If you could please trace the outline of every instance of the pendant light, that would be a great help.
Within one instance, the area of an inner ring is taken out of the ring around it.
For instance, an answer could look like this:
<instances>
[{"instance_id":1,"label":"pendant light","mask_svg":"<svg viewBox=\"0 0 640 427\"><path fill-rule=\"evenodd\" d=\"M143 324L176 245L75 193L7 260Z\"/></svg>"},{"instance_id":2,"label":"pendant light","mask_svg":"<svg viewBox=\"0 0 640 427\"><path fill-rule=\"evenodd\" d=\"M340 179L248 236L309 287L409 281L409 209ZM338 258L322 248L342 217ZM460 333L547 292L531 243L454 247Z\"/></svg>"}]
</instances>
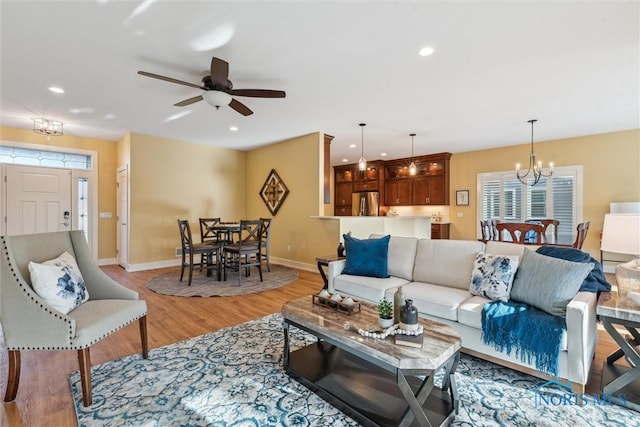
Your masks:
<instances>
[{"instance_id":1,"label":"pendant light","mask_svg":"<svg viewBox=\"0 0 640 427\"><path fill-rule=\"evenodd\" d=\"M549 163L549 171L543 171L541 160L536 162L536 157L534 152L533 139L533 126L537 119L532 119L527 122L531 123L531 150L529 158L529 165L525 174L521 174L520 163L516 164L516 175L518 180L524 184L532 186L536 185L542 177L548 177L552 176L554 166L552 162ZM531 173L532 181L527 179Z\"/></svg>"},{"instance_id":2,"label":"pendant light","mask_svg":"<svg viewBox=\"0 0 640 427\"><path fill-rule=\"evenodd\" d=\"M410 133L411 141L411 162L409 168L409 175L414 176L416 175L417 171L416 165L415 165L413 157L414 157L414 138L417 134L413 133L411 135Z\"/></svg>"},{"instance_id":3,"label":"pendant light","mask_svg":"<svg viewBox=\"0 0 640 427\"><path fill-rule=\"evenodd\" d=\"M366 126L366 124L364 123L360 123L359 126L361 126L362 131L361 150L361 157L359 161L358 162L358 167L359 171L365 171L367 166L367 162L364 156L364 126Z\"/></svg>"}]
</instances>

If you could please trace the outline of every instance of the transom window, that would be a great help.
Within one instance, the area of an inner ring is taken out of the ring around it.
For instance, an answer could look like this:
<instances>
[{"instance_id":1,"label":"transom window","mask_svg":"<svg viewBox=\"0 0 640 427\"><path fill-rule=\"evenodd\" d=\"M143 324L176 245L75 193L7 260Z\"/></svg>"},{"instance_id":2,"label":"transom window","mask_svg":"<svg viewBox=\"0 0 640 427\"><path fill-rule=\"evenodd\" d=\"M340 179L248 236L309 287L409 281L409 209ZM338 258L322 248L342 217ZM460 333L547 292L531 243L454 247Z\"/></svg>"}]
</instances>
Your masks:
<instances>
[{"instance_id":1,"label":"transom window","mask_svg":"<svg viewBox=\"0 0 640 427\"><path fill-rule=\"evenodd\" d=\"M573 244L575 229L582 217L582 166L558 167L550 178L543 178L533 187L521 183L515 176L515 171L478 174L478 217L484 220L496 219L506 222L523 222L529 219L538 219L551 218L559 221L558 236L558 243Z\"/></svg>"},{"instance_id":2,"label":"transom window","mask_svg":"<svg viewBox=\"0 0 640 427\"><path fill-rule=\"evenodd\" d=\"M53 167L59 167L73 169L82 169L89 170L92 168L90 155L78 154L43 150L5 146L0 146L0 162L22 165Z\"/></svg>"}]
</instances>

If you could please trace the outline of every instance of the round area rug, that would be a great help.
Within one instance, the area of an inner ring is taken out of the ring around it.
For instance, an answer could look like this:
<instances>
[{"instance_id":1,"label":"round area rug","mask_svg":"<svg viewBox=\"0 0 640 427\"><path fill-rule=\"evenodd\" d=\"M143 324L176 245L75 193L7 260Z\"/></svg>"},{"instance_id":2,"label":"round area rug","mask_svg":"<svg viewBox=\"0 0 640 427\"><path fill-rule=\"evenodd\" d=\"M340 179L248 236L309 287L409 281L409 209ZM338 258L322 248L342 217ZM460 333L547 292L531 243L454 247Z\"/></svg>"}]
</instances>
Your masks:
<instances>
[{"instance_id":1,"label":"round area rug","mask_svg":"<svg viewBox=\"0 0 640 427\"><path fill-rule=\"evenodd\" d=\"M159 275L151 279L146 283L146 287L158 293L167 295L189 297L233 296L260 292L278 288L288 284L297 279L298 275L295 270L279 265L271 265L271 273L263 267L263 279L261 283L256 269L252 268L250 277L246 277L243 272L241 284L239 286L237 272L228 271L227 281L216 281L215 271L211 277L207 277L205 271L194 270L191 286L188 286L188 269L185 270L183 279L180 283L180 269Z\"/></svg>"}]
</instances>

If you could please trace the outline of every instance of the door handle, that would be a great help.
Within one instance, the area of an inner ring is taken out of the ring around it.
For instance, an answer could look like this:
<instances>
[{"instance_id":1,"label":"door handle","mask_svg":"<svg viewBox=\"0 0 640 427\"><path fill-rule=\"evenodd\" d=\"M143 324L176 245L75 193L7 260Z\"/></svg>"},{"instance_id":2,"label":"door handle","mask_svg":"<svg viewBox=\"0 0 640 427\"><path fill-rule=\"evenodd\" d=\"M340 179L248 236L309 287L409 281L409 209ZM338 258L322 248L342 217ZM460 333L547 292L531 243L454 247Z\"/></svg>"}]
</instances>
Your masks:
<instances>
[{"instance_id":1,"label":"door handle","mask_svg":"<svg viewBox=\"0 0 640 427\"><path fill-rule=\"evenodd\" d=\"M63 221L65 222L59 224L66 226L64 227L68 227L70 225L69 221Z\"/></svg>"}]
</instances>

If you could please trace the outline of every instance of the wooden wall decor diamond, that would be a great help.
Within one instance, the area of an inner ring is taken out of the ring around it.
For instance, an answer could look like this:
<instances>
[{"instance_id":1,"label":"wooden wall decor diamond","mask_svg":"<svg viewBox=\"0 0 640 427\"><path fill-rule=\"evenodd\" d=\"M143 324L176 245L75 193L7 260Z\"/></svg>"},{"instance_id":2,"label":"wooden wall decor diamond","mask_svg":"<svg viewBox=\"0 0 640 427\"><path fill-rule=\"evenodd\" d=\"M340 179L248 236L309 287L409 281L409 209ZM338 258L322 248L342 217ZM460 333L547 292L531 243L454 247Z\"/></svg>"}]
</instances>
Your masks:
<instances>
[{"instance_id":1,"label":"wooden wall decor diamond","mask_svg":"<svg viewBox=\"0 0 640 427\"><path fill-rule=\"evenodd\" d=\"M275 169L272 169L267 178L260 192L261 197L271 213L271 214L275 216L280 207L281 207L289 192L287 187L277 173Z\"/></svg>"}]
</instances>

